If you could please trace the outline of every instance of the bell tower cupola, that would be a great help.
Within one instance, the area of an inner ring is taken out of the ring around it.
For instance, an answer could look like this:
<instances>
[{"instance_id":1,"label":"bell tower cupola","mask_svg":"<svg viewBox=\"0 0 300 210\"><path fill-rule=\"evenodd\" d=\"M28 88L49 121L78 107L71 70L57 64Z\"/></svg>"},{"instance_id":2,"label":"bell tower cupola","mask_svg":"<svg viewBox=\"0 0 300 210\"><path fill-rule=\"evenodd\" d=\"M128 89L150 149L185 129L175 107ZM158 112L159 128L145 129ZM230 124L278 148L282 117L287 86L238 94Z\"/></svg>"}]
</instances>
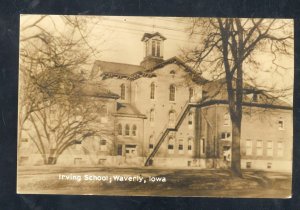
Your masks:
<instances>
[{"instance_id":1,"label":"bell tower cupola","mask_svg":"<svg viewBox=\"0 0 300 210\"><path fill-rule=\"evenodd\" d=\"M152 67L164 61L163 58L163 51L164 47L163 43L166 38L159 33L157 32L153 33L145 33L142 38L141 41L144 42L144 48L145 56L143 60L140 65L147 69Z\"/></svg>"}]
</instances>

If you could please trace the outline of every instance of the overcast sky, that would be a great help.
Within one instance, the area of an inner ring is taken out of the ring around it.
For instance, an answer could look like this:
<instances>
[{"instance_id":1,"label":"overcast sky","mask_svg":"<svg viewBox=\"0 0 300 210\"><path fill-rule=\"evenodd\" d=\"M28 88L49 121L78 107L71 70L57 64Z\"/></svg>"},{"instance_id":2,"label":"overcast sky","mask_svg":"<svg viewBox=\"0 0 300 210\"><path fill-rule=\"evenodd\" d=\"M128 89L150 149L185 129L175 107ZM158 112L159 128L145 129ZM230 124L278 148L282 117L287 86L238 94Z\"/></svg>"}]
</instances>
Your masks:
<instances>
[{"instance_id":1,"label":"overcast sky","mask_svg":"<svg viewBox=\"0 0 300 210\"><path fill-rule=\"evenodd\" d=\"M144 56L144 46L141 40L144 33L158 32L167 38L164 43L164 60L174 56L179 56L181 52L180 49L195 46L198 40L190 39L187 28L188 26L186 19L171 17L146 17L98 16L99 21L92 31L90 42L103 52L93 59L139 65ZM284 87L284 84L293 84L293 75L294 63L293 58L281 58L280 63L284 66L289 67L291 71L285 72L283 76L262 74L261 79L267 82L278 80ZM260 53L257 58L261 63L261 68L267 70L271 68L272 57ZM22 27L34 22L39 16L37 15L22 15L20 22ZM58 26L60 21L59 16L53 16L54 23L55 21ZM50 27L51 23L46 21L43 23Z\"/></svg>"}]
</instances>

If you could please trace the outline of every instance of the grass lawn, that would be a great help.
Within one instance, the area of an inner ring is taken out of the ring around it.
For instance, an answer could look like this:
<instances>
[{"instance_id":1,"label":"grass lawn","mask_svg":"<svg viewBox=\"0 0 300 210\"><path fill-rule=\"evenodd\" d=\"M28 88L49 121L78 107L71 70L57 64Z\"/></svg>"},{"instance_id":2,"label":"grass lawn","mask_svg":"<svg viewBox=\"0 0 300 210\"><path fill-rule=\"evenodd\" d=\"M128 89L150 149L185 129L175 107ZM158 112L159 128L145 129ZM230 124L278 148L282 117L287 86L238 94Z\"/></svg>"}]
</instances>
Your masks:
<instances>
[{"instance_id":1,"label":"grass lawn","mask_svg":"<svg viewBox=\"0 0 300 210\"><path fill-rule=\"evenodd\" d=\"M145 196L143 195L154 196L193 196L216 197L246 197L269 198L286 198L291 196L291 174L280 172L269 172L250 170L243 170L243 178L236 178L232 177L230 171L222 169L168 169L146 168L106 168L86 167L82 168L78 167L66 167L62 168L54 166L48 166L46 167L33 167L29 168L19 167L18 172L17 188L18 193L27 194L87 194L110 195L123 195L127 196L136 195ZM115 176L132 177L131 180L119 181L114 180ZM83 180L86 176L95 180ZM73 179L67 179L67 176L72 177ZM80 181L75 179L80 177ZM101 178L103 180L96 180Z\"/></svg>"}]
</instances>

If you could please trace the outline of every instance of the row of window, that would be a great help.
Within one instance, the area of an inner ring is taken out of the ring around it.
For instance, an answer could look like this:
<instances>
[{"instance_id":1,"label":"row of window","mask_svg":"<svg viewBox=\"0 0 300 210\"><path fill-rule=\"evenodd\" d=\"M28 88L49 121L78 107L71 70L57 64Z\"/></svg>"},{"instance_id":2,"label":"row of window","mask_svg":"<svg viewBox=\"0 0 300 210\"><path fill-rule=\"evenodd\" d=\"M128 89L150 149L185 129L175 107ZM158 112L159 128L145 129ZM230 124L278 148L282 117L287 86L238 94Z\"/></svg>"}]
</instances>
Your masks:
<instances>
[{"instance_id":1,"label":"row of window","mask_svg":"<svg viewBox=\"0 0 300 210\"><path fill-rule=\"evenodd\" d=\"M282 117L279 117L277 123L278 129L280 130L284 130L285 128L284 121ZM224 116L224 126L229 126L231 123L230 117L229 113L225 113Z\"/></svg>"},{"instance_id":2,"label":"row of window","mask_svg":"<svg viewBox=\"0 0 300 210\"><path fill-rule=\"evenodd\" d=\"M133 136L137 136L137 127L134 123L131 127L129 124L125 124L124 129L123 131L123 126L120 122L118 125L117 132L118 130L118 135L131 136L129 135Z\"/></svg>"},{"instance_id":3,"label":"row of window","mask_svg":"<svg viewBox=\"0 0 300 210\"><path fill-rule=\"evenodd\" d=\"M266 155L272 157L274 154L274 142L272 141L267 141L267 143L268 144L264 145L263 142L262 140L256 140L256 156L262 156L263 154L264 146L267 148L266 149ZM278 141L276 142L277 152L277 156L279 157L283 157L284 153L284 146L282 141ZM253 155L253 141L249 139L247 140L246 141L246 155Z\"/></svg>"},{"instance_id":4,"label":"row of window","mask_svg":"<svg viewBox=\"0 0 300 210\"><path fill-rule=\"evenodd\" d=\"M176 99L176 86L173 84L172 83L169 87L169 101L175 101ZM152 82L150 86L150 99L155 99L156 97L156 86L154 82ZM125 88L126 88L125 84L121 84L120 89L121 89L120 92L121 100L125 100L126 96L126 92ZM193 88L189 88L189 100L191 100L194 95L194 90Z\"/></svg>"}]
</instances>

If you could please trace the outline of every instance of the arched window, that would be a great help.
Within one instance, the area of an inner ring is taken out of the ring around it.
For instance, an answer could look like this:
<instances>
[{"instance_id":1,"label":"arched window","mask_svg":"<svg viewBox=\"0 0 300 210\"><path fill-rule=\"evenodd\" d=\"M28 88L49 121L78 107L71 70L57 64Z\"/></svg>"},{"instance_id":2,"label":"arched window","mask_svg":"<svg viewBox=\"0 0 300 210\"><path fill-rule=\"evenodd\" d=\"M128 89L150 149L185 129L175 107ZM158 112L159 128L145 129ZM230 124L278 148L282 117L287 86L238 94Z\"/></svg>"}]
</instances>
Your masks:
<instances>
[{"instance_id":1,"label":"arched window","mask_svg":"<svg viewBox=\"0 0 300 210\"><path fill-rule=\"evenodd\" d=\"M107 141L105 140L100 140L100 151L107 151Z\"/></svg>"},{"instance_id":2,"label":"arched window","mask_svg":"<svg viewBox=\"0 0 300 210\"><path fill-rule=\"evenodd\" d=\"M134 124L132 127L132 136L136 136L137 134L137 126Z\"/></svg>"},{"instance_id":3,"label":"arched window","mask_svg":"<svg viewBox=\"0 0 300 210\"><path fill-rule=\"evenodd\" d=\"M193 88L189 88L189 101L192 101L192 97L194 96L194 89Z\"/></svg>"},{"instance_id":4,"label":"arched window","mask_svg":"<svg viewBox=\"0 0 300 210\"><path fill-rule=\"evenodd\" d=\"M175 142L173 137L170 137L168 143L168 152L169 154L173 154L174 152L174 142Z\"/></svg>"},{"instance_id":5,"label":"arched window","mask_svg":"<svg viewBox=\"0 0 300 210\"><path fill-rule=\"evenodd\" d=\"M193 144L193 140L194 139L190 138L188 140L188 153L191 154L192 154Z\"/></svg>"},{"instance_id":6,"label":"arched window","mask_svg":"<svg viewBox=\"0 0 300 210\"><path fill-rule=\"evenodd\" d=\"M175 94L176 88L174 84L172 84L171 86L170 84L169 91L169 100L171 101L175 101Z\"/></svg>"},{"instance_id":7,"label":"arched window","mask_svg":"<svg viewBox=\"0 0 300 210\"><path fill-rule=\"evenodd\" d=\"M122 135L122 124L118 124L118 135Z\"/></svg>"},{"instance_id":8,"label":"arched window","mask_svg":"<svg viewBox=\"0 0 300 210\"><path fill-rule=\"evenodd\" d=\"M155 49L156 45L155 47L156 43L153 39L152 41L152 56L155 56Z\"/></svg>"},{"instance_id":9,"label":"arched window","mask_svg":"<svg viewBox=\"0 0 300 210\"><path fill-rule=\"evenodd\" d=\"M125 100L125 84L121 84L120 89L121 87L121 95L120 93L121 97L121 100Z\"/></svg>"},{"instance_id":10,"label":"arched window","mask_svg":"<svg viewBox=\"0 0 300 210\"><path fill-rule=\"evenodd\" d=\"M151 153L154 147L154 138L152 134L149 138L149 150Z\"/></svg>"},{"instance_id":11,"label":"arched window","mask_svg":"<svg viewBox=\"0 0 300 210\"><path fill-rule=\"evenodd\" d=\"M174 110L171 110L169 113L169 124L170 126L174 126L175 124L175 122L176 114Z\"/></svg>"},{"instance_id":12,"label":"arched window","mask_svg":"<svg viewBox=\"0 0 300 210\"><path fill-rule=\"evenodd\" d=\"M127 123L125 126L125 135L128 136L130 135L130 127Z\"/></svg>"},{"instance_id":13,"label":"arched window","mask_svg":"<svg viewBox=\"0 0 300 210\"><path fill-rule=\"evenodd\" d=\"M150 86L150 99L154 99L155 97L155 84L153 81Z\"/></svg>"},{"instance_id":14,"label":"arched window","mask_svg":"<svg viewBox=\"0 0 300 210\"><path fill-rule=\"evenodd\" d=\"M193 123L193 113L191 112L189 112L188 117L188 124L190 127Z\"/></svg>"},{"instance_id":15,"label":"arched window","mask_svg":"<svg viewBox=\"0 0 300 210\"><path fill-rule=\"evenodd\" d=\"M150 122L154 122L154 109L151 109L150 112Z\"/></svg>"},{"instance_id":16,"label":"arched window","mask_svg":"<svg viewBox=\"0 0 300 210\"><path fill-rule=\"evenodd\" d=\"M226 126L230 125L230 118L229 113L225 113L224 116L224 126Z\"/></svg>"}]
</instances>

